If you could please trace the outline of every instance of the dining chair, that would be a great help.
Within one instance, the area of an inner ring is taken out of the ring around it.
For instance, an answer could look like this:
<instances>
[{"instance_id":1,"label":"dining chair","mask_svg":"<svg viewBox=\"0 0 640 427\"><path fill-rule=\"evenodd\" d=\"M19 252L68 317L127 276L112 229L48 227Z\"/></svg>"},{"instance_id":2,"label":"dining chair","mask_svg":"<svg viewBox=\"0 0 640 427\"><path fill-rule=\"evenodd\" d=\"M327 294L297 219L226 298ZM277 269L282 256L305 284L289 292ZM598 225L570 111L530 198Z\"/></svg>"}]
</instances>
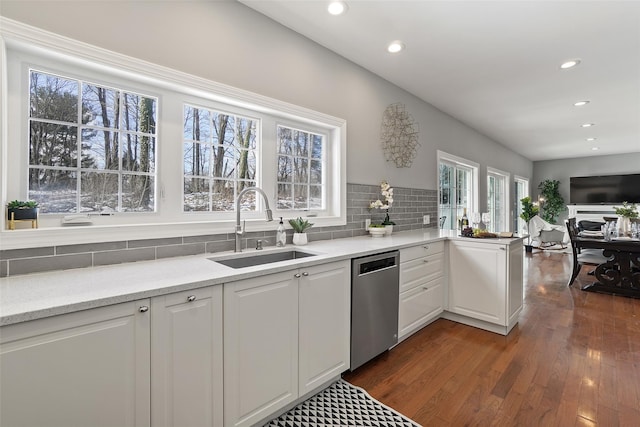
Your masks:
<instances>
[{"instance_id":1,"label":"dining chair","mask_svg":"<svg viewBox=\"0 0 640 427\"><path fill-rule=\"evenodd\" d=\"M581 249L577 243L577 239L579 231L578 227L576 223L576 218L570 218L565 221L570 240L572 251L572 273L567 286L571 286L581 270L583 264L592 265L599 265L609 260L609 258L605 257L600 249Z\"/></svg>"}]
</instances>

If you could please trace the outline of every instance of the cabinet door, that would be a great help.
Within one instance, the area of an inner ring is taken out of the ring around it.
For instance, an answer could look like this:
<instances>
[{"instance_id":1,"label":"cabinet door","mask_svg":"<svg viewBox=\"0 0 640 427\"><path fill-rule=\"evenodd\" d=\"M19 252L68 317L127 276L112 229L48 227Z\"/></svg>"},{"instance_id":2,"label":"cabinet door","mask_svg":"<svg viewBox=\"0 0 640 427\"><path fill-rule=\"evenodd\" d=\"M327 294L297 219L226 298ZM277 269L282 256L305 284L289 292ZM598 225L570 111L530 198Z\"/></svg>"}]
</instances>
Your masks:
<instances>
[{"instance_id":1,"label":"cabinet door","mask_svg":"<svg viewBox=\"0 0 640 427\"><path fill-rule=\"evenodd\" d=\"M252 425L296 399L298 395L298 280L295 276L295 271L281 273L224 284L224 426L239 426Z\"/></svg>"},{"instance_id":2,"label":"cabinet door","mask_svg":"<svg viewBox=\"0 0 640 427\"><path fill-rule=\"evenodd\" d=\"M301 396L339 375L349 368L350 336L350 261L344 261L302 269L299 290L299 392Z\"/></svg>"},{"instance_id":3,"label":"cabinet door","mask_svg":"<svg viewBox=\"0 0 640 427\"><path fill-rule=\"evenodd\" d=\"M443 311L444 293L444 278L441 277L422 284L406 292L400 293L399 318L399 338L402 338L418 329L431 320L437 317Z\"/></svg>"},{"instance_id":4,"label":"cabinet door","mask_svg":"<svg viewBox=\"0 0 640 427\"><path fill-rule=\"evenodd\" d=\"M154 427L189 426L222 426L222 401L223 383L222 360L223 353L222 330L222 286L212 286L179 293L171 294L153 298L151 314L152 326L151 354L152 390L152 418Z\"/></svg>"},{"instance_id":5,"label":"cabinet door","mask_svg":"<svg viewBox=\"0 0 640 427\"><path fill-rule=\"evenodd\" d=\"M506 304L505 300L507 275L506 266L507 254L505 245L472 242L450 241L450 260L451 264L449 270L450 286L449 311L504 326L506 322Z\"/></svg>"},{"instance_id":6,"label":"cabinet door","mask_svg":"<svg viewBox=\"0 0 640 427\"><path fill-rule=\"evenodd\" d=\"M150 348L148 299L67 314L3 327L0 336L0 381L2 388L0 395L0 425L16 427L21 426L93 426L150 426L150 375L149 356Z\"/></svg>"}]
</instances>

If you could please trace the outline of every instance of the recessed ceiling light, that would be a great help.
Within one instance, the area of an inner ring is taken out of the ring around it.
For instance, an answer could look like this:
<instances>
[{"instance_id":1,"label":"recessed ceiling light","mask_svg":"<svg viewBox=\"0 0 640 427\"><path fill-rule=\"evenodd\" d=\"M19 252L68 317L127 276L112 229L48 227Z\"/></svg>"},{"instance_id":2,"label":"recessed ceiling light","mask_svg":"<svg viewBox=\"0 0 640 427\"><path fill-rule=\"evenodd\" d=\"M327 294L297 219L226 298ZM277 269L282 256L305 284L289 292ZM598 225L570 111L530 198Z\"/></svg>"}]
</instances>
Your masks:
<instances>
[{"instance_id":1,"label":"recessed ceiling light","mask_svg":"<svg viewBox=\"0 0 640 427\"><path fill-rule=\"evenodd\" d=\"M581 127L586 128L591 127L596 125L593 123L585 123L581 125Z\"/></svg>"},{"instance_id":2,"label":"recessed ceiling light","mask_svg":"<svg viewBox=\"0 0 640 427\"><path fill-rule=\"evenodd\" d=\"M588 138L586 138L586 141L591 141L589 142L594 141L598 138L592 137Z\"/></svg>"},{"instance_id":3,"label":"recessed ceiling light","mask_svg":"<svg viewBox=\"0 0 640 427\"><path fill-rule=\"evenodd\" d=\"M583 101L579 101L574 103L574 106L578 107L587 105L587 104L591 102L589 101L585 100Z\"/></svg>"},{"instance_id":4,"label":"recessed ceiling light","mask_svg":"<svg viewBox=\"0 0 640 427\"><path fill-rule=\"evenodd\" d=\"M590 150L594 151L598 151L599 149L599 147L592 147L592 149Z\"/></svg>"},{"instance_id":5,"label":"recessed ceiling light","mask_svg":"<svg viewBox=\"0 0 640 427\"><path fill-rule=\"evenodd\" d=\"M405 48L405 46L401 41L397 40L390 43L387 48L388 52L393 53L397 53L401 51Z\"/></svg>"},{"instance_id":6,"label":"recessed ceiling light","mask_svg":"<svg viewBox=\"0 0 640 427\"><path fill-rule=\"evenodd\" d=\"M332 15L340 15L346 12L347 8L347 4L342 1L334 1L328 4L328 12Z\"/></svg>"},{"instance_id":7,"label":"recessed ceiling light","mask_svg":"<svg viewBox=\"0 0 640 427\"><path fill-rule=\"evenodd\" d=\"M569 69L574 67L580 64L581 61L578 59L571 59L573 60L568 60L561 64L560 67L562 69Z\"/></svg>"}]
</instances>

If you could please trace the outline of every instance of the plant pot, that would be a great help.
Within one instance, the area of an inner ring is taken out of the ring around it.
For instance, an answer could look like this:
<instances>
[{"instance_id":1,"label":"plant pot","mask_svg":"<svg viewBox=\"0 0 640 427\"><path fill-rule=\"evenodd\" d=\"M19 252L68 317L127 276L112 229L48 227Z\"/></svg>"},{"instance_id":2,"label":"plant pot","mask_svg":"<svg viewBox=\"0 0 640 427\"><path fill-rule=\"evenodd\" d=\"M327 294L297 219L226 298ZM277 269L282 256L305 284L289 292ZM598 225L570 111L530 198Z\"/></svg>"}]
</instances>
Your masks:
<instances>
[{"instance_id":1,"label":"plant pot","mask_svg":"<svg viewBox=\"0 0 640 427\"><path fill-rule=\"evenodd\" d=\"M533 246L531 245L525 245L525 252L528 253L532 253Z\"/></svg>"},{"instance_id":2,"label":"plant pot","mask_svg":"<svg viewBox=\"0 0 640 427\"><path fill-rule=\"evenodd\" d=\"M301 246L301 245L305 245L308 243L307 234L305 233L294 233L293 236L293 244Z\"/></svg>"},{"instance_id":3,"label":"plant pot","mask_svg":"<svg viewBox=\"0 0 640 427\"><path fill-rule=\"evenodd\" d=\"M38 213L38 208L8 208L8 220L36 220Z\"/></svg>"},{"instance_id":4,"label":"plant pot","mask_svg":"<svg viewBox=\"0 0 640 427\"><path fill-rule=\"evenodd\" d=\"M370 235L373 237L381 237L385 236L386 232L385 228L383 227L370 227L369 230Z\"/></svg>"},{"instance_id":5,"label":"plant pot","mask_svg":"<svg viewBox=\"0 0 640 427\"><path fill-rule=\"evenodd\" d=\"M385 229L385 234L386 236L390 236L392 234L393 230L393 225L385 225L384 231Z\"/></svg>"},{"instance_id":6,"label":"plant pot","mask_svg":"<svg viewBox=\"0 0 640 427\"><path fill-rule=\"evenodd\" d=\"M617 224L618 236L622 237L629 236L630 236L631 232L631 223L630 218L624 217L619 217L617 221Z\"/></svg>"}]
</instances>

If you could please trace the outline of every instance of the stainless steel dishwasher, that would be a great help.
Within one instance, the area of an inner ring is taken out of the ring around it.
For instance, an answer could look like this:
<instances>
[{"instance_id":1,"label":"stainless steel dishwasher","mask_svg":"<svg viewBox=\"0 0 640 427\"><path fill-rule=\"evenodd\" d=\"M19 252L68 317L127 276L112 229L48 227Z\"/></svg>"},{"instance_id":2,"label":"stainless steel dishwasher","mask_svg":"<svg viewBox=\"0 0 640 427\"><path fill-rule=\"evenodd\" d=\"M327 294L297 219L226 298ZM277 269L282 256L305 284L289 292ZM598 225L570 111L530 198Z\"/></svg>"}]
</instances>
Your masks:
<instances>
[{"instance_id":1,"label":"stainless steel dishwasher","mask_svg":"<svg viewBox=\"0 0 640 427\"><path fill-rule=\"evenodd\" d=\"M351 320L351 371L397 344L399 296L399 251L393 251L364 257L352 259Z\"/></svg>"}]
</instances>

